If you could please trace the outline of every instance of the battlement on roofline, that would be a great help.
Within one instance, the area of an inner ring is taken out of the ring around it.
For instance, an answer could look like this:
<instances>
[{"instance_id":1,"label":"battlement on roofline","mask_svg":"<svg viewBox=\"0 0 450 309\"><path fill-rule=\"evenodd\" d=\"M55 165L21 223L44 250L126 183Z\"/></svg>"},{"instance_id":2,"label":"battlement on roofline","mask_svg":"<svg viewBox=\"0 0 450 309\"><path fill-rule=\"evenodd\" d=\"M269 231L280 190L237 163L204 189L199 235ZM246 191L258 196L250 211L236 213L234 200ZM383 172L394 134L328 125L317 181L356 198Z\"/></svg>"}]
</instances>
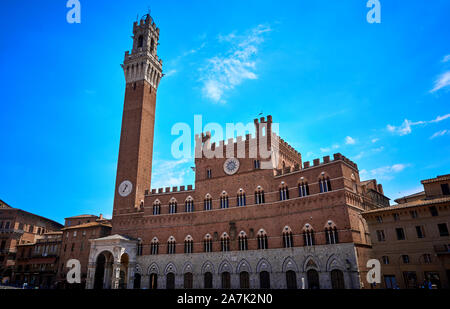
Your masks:
<instances>
[{"instance_id":1,"label":"battlement on roofline","mask_svg":"<svg viewBox=\"0 0 450 309\"><path fill-rule=\"evenodd\" d=\"M333 156L333 160L331 160L330 156L324 156L322 160L322 161L318 158L313 160L311 165L310 161L307 161L303 162L303 166L302 168L299 164L295 164L294 167L287 167L283 169L276 169L276 176L279 176L287 174L298 171L316 167L333 162L340 161L342 161L346 163L356 170L358 170L358 165L340 153L335 153Z\"/></svg>"},{"instance_id":2,"label":"battlement on roofline","mask_svg":"<svg viewBox=\"0 0 450 309\"><path fill-rule=\"evenodd\" d=\"M146 190L145 193L146 196L150 195L154 195L170 193L187 192L192 191L194 190L193 185L186 185L188 186L182 185L184 186L177 186L161 188L156 189L152 189L150 193L149 190Z\"/></svg>"},{"instance_id":3,"label":"battlement on roofline","mask_svg":"<svg viewBox=\"0 0 450 309\"><path fill-rule=\"evenodd\" d=\"M249 158L249 151L254 149L254 147L259 147L259 142L263 140L259 137L268 137L265 145L269 144L284 153L288 153L293 156L301 160L301 153L280 137L276 133L272 132L272 116L268 115L267 120L263 117L254 120L256 131L256 136L252 135L251 133L241 136L236 137L236 139L230 138L226 140L222 140L218 142L210 143L211 137L211 132L209 131L195 135L195 150L196 158L204 158L204 150L214 151L217 154L222 154L223 159L227 157L227 150L236 154L240 147L245 147L245 158Z\"/></svg>"},{"instance_id":4,"label":"battlement on roofline","mask_svg":"<svg viewBox=\"0 0 450 309\"><path fill-rule=\"evenodd\" d=\"M344 162L356 170L358 170L358 165L340 153L335 153L332 160L329 156L323 156L322 161L318 158L313 160L311 165L310 161L303 162L303 166L296 164L292 167L287 167L284 169L275 169L275 176L280 176L308 169L313 168L334 162L340 161ZM154 189L152 189L150 193L149 190L144 191L146 196L153 195L157 195L171 193L180 193L185 192L194 191L193 185L181 186L177 186Z\"/></svg>"}]
</instances>

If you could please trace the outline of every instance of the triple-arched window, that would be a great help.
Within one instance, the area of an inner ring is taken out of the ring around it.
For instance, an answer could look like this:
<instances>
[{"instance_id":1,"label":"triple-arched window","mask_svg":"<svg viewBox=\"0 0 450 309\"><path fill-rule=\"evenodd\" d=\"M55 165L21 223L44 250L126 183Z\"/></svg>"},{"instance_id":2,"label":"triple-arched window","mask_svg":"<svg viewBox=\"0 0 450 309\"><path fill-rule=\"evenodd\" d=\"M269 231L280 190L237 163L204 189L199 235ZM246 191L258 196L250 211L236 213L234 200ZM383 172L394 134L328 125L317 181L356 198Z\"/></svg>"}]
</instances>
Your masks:
<instances>
[{"instance_id":1,"label":"triple-arched window","mask_svg":"<svg viewBox=\"0 0 450 309\"><path fill-rule=\"evenodd\" d=\"M245 206L246 204L246 196L244 191L242 190L244 189L240 189L237 194L237 204L238 208L240 206Z\"/></svg>"},{"instance_id":2,"label":"triple-arched window","mask_svg":"<svg viewBox=\"0 0 450 309\"><path fill-rule=\"evenodd\" d=\"M192 236L189 235L185 237L184 244L184 253L188 254L193 253L193 240Z\"/></svg>"},{"instance_id":3,"label":"triple-arched window","mask_svg":"<svg viewBox=\"0 0 450 309\"><path fill-rule=\"evenodd\" d=\"M159 252L159 243L158 238L154 237L152 240L150 247L150 254L153 255L157 255Z\"/></svg>"},{"instance_id":4,"label":"triple-arched window","mask_svg":"<svg viewBox=\"0 0 450 309\"><path fill-rule=\"evenodd\" d=\"M258 231L257 238L258 249L264 250L262 249L268 249L268 238L266 232L262 229Z\"/></svg>"},{"instance_id":5,"label":"triple-arched window","mask_svg":"<svg viewBox=\"0 0 450 309\"><path fill-rule=\"evenodd\" d=\"M322 174L319 179L319 185L320 193L324 193L327 192L332 191L331 182L329 177L324 174L326 173L322 172Z\"/></svg>"},{"instance_id":6,"label":"triple-arched window","mask_svg":"<svg viewBox=\"0 0 450 309\"><path fill-rule=\"evenodd\" d=\"M156 200L153 204L153 215L160 215L161 211L161 204L159 200Z\"/></svg>"},{"instance_id":7,"label":"triple-arched window","mask_svg":"<svg viewBox=\"0 0 450 309\"><path fill-rule=\"evenodd\" d=\"M229 208L229 201L228 194L224 191L223 191L220 197L220 208L222 209Z\"/></svg>"},{"instance_id":8,"label":"triple-arched window","mask_svg":"<svg viewBox=\"0 0 450 309\"><path fill-rule=\"evenodd\" d=\"M283 182L282 182L280 186L279 191L280 201L288 200L289 198L289 190L287 185Z\"/></svg>"},{"instance_id":9,"label":"triple-arched window","mask_svg":"<svg viewBox=\"0 0 450 309\"><path fill-rule=\"evenodd\" d=\"M169 203L169 214L173 214L177 213L177 201L173 198L172 198Z\"/></svg>"},{"instance_id":10,"label":"triple-arched window","mask_svg":"<svg viewBox=\"0 0 450 309\"><path fill-rule=\"evenodd\" d=\"M204 241L204 252L212 252L212 238L210 234L206 234L208 235L205 235L204 239L203 243Z\"/></svg>"},{"instance_id":11,"label":"triple-arched window","mask_svg":"<svg viewBox=\"0 0 450 309\"><path fill-rule=\"evenodd\" d=\"M309 195L309 186L307 181L302 177L299 182L298 184L299 196L300 197L304 197Z\"/></svg>"},{"instance_id":12,"label":"triple-arched window","mask_svg":"<svg viewBox=\"0 0 450 309\"><path fill-rule=\"evenodd\" d=\"M226 252L230 251L230 238L227 233L223 233L221 237L221 250L222 252Z\"/></svg>"},{"instance_id":13,"label":"triple-arched window","mask_svg":"<svg viewBox=\"0 0 450 309\"><path fill-rule=\"evenodd\" d=\"M205 197L204 202L204 210L211 210L212 208L212 199L210 195L211 194L207 194Z\"/></svg>"},{"instance_id":14,"label":"triple-arched window","mask_svg":"<svg viewBox=\"0 0 450 309\"><path fill-rule=\"evenodd\" d=\"M246 233L243 231L242 230L239 234L238 240L239 248L240 251L244 251L248 250L248 239Z\"/></svg>"},{"instance_id":15,"label":"triple-arched window","mask_svg":"<svg viewBox=\"0 0 450 309\"><path fill-rule=\"evenodd\" d=\"M330 220L331 221L328 221L325 227L325 232L326 244L335 244L339 243L338 237L338 233L336 225Z\"/></svg>"},{"instance_id":16,"label":"triple-arched window","mask_svg":"<svg viewBox=\"0 0 450 309\"><path fill-rule=\"evenodd\" d=\"M283 230L283 247L286 248L290 248L294 246L293 239L293 235L292 231L290 227L286 226Z\"/></svg>"},{"instance_id":17,"label":"triple-arched window","mask_svg":"<svg viewBox=\"0 0 450 309\"><path fill-rule=\"evenodd\" d=\"M167 253L170 254L175 254L176 252L176 241L174 237L172 235L168 240Z\"/></svg>"},{"instance_id":18,"label":"triple-arched window","mask_svg":"<svg viewBox=\"0 0 450 309\"><path fill-rule=\"evenodd\" d=\"M261 204L265 203L264 190L263 191L262 187L258 186L256 190L255 191L255 204Z\"/></svg>"},{"instance_id":19,"label":"triple-arched window","mask_svg":"<svg viewBox=\"0 0 450 309\"><path fill-rule=\"evenodd\" d=\"M194 202L192 197L190 195L185 201L185 212L193 212L194 210Z\"/></svg>"},{"instance_id":20,"label":"triple-arched window","mask_svg":"<svg viewBox=\"0 0 450 309\"><path fill-rule=\"evenodd\" d=\"M304 225L303 232L304 245L307 246L311 246L315 245L315 241L314 230L310 224L308 223Z\"/></svg>"}]
</instances>

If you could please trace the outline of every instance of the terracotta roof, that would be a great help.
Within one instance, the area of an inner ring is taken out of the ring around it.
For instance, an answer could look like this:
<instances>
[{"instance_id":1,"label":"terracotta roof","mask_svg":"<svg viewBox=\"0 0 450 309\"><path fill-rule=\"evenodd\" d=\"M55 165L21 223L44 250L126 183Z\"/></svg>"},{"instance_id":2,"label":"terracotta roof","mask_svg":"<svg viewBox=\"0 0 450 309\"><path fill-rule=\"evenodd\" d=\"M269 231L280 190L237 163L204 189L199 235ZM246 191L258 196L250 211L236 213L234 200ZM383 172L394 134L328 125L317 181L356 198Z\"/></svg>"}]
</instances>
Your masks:
<instances>
[{"instance_id":1,"label":"terracotta roof","mask_svg":"<svg viewBox=\"0 0 450 309\"><path fill-rule=\"evenodd\" d=\"M79 216L68 217L64 219L69 219L84 218L90 218L94 217L96 218L99 216L93 215L77 215Z\"/></svg>"},{"instance_id":2,"label":"terracotta roof","mask_svg":"<svg viewBox=\"0 0 450 309\"><path fill-rule=\"evenodd\" d=\"M86 228L90 227L99 226L112 227L111 223L107 221L104 221L100 222L91 222L78 225L71 226L62 228L62 230L76 229L81 228Z\"/></svg>"},{"instance_id":3,"label":"terracotta roof","mask_svg":"<svg viewBox=\"0 0 450 309\"><path fill-rule=\"evenodd\" d=\"M400 198L395 199L395 202L400 203L397 201L402 200L403 200L419 196L424 195L425 195L425 191L420 191L422 192L418 192L410 195L400 197Z\"/></svg>"},{"instance_id":4,"label":"terracotta roof","mask_svg":"<svg viewBox=\"0 0 450 309\"><path fill-rule=\"evenodd\" d=\"M445 174L447 175L436 176L438 177L424 180L421 181L422 184L437 182L440 181L450 180L450 174Z\"/></svg>"},{"instance_id":5,"label":"terracotta roof","mask_svg":"<svg viewBox=\"0 0 450 309\"><path fill-rule=\"evenodd\" d=\"M422 200L418 200L406 203L394 205L393 206L376 209L364 212L363 214L371 214L381 212L406 208L416 207L421 206L438 204L443 203L450 202L450 197L441 197L443 198L438 198L426 200L426 199Z\"/></svg>"},{"instance_id":6,"label":"terracotta roof","mask_svg":"<svg viewBox=\"0 0 450 309\"><path fill-rule=\"evenodd\" d=\"M64 233L61 231L48 231L50 232L45 232L44 235L56 235Z\"/></svg>"}]
</instances>

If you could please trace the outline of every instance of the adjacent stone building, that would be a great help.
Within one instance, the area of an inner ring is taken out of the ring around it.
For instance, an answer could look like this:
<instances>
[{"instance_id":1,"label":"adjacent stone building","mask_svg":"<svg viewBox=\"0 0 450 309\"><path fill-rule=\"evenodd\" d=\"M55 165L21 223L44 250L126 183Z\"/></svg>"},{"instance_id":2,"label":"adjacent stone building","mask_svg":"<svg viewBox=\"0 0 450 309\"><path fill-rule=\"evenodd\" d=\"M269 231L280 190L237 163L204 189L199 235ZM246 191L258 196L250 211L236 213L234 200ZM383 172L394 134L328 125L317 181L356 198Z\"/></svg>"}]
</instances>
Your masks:
<instances>
[{"instance_id":1,"label":"adjacent stone building","mask_svg":"<svg viewBox=\"0 0 450 309\"><path fill-rule=\"evenodd\" d=\"M80 215L72 217L65 218L65 226L61 229L62 233L62 242L59 254L60 255L57 267L57 272L56 283L59 288L84 288L86 284L86 280L88 267L88 260L90 248L90 240L107 236L111 233L111 221L102 217L104 216L88 215ZM66 275L69 270L66 263L72 259L77 259L81 264L81 284L67 284Z\"/></svg>"},{"instance_id":2,"label":"adjacent stone building","mask_svg":"<svg viewBox=\"0 0 450 309\"><path fill-rule=\"evenodd\" d=\"M123 66L126 84L112 223L112 236L92 239L86 288L312 288L359 288L365 285L366 262L370 257L371 242L368 227L361 213L389 205L389 200L375 180L361 182L357 165L340 153L303 163L301 154L272 131L273 121L271 115L254 120L255 133L211 145L211 133L196 136L195 185L150 189L157 89L162 75L162 62L157 53L160 30L147 14L144 19L133 24L133 47L131 53L126 51ZM72 229L66 226L65 231L71 237Z\"/></svg>"},{"instance_id":3,"label":"adjacent stone building","mask_svg":"<svg viewBox=\"0 0 450 309\"><path fill-rule=\"evenodd\" d=\"M17 246L23 244L33 244L38 236L44 235L46 232L53 231L58 231L62 226L61 224L46 218L12 207L0 200L0 279L3 282L11 282L12 276L16 262Z\"/></svg>"},{"instance_id":4,"label":"adjacent stone building","mask_svg":"<svg viewBox=\"0 0 450 309\"><path fill-rule=\"evenodd\" d=\"M53 232L48 232L36 237L35 243L17 245L16 263L12 282L22 287L25 283L29 287L35 287L47 289L55 287L56 276L59 263L59 256L62 240L62 231L57 231Z\"/></svg>"},{"instance_id":5,"label":"adjacent stone building","mask_svg":"<svg viewBox=\"0 0 450 309\"><path fill-rule=\"evenodd\" d=\"M429 282L436 288L449 288L450 272L450 238L449 233L450 211L450 174L430 179L423 180L424 191L397 199L397 205L390 207L372 210L364 212L363 216L368 223L371 234L373 249L373 256L381 262L382 282L378 287L385 288L416 288L423 285L424 281Z\"/></svg>"}]
</instances>

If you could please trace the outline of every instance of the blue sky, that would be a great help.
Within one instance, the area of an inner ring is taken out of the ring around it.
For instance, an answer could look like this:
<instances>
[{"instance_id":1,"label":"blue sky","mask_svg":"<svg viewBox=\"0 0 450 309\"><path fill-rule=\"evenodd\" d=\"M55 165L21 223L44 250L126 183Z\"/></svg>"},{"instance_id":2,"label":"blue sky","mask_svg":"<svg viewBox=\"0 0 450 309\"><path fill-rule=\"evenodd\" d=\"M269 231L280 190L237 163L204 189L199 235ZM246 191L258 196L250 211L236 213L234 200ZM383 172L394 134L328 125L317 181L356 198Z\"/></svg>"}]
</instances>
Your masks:
<instances>
[{"instance_id":1,"label":"blue sky","mask_svg":"<svg viewBox=\"0 0 450 309\"><path fill-rule=\"evenodd\" d=\"M66 0L4 1L0 12L1 120L0 143L0 199L12 205L62 222L64 217L87 213L110 215L112 210L125 82L120 64L126 51L131 49L132 22L151 8L152 15L160 29L159 55L163 60L164 77L158 90L152 186L193 184L192 161L173 159L170 149L176 136L171 135L171 127L179 121L193 126L194 115L202 115L204 123L251 122L261 112L272 115L275 122L280 123L280 135L303 154L304 161L340 152L357 163L364 178L377 178L384 186L386 196L394 198L420 190L420 180L450 172L450 39L449 1L381 1L381 24L370 24L365 20L368 9L364 0L340 1L131 1L81 0L81 24L67 24L66 19Z\"/></svg>"}]
</instances>

